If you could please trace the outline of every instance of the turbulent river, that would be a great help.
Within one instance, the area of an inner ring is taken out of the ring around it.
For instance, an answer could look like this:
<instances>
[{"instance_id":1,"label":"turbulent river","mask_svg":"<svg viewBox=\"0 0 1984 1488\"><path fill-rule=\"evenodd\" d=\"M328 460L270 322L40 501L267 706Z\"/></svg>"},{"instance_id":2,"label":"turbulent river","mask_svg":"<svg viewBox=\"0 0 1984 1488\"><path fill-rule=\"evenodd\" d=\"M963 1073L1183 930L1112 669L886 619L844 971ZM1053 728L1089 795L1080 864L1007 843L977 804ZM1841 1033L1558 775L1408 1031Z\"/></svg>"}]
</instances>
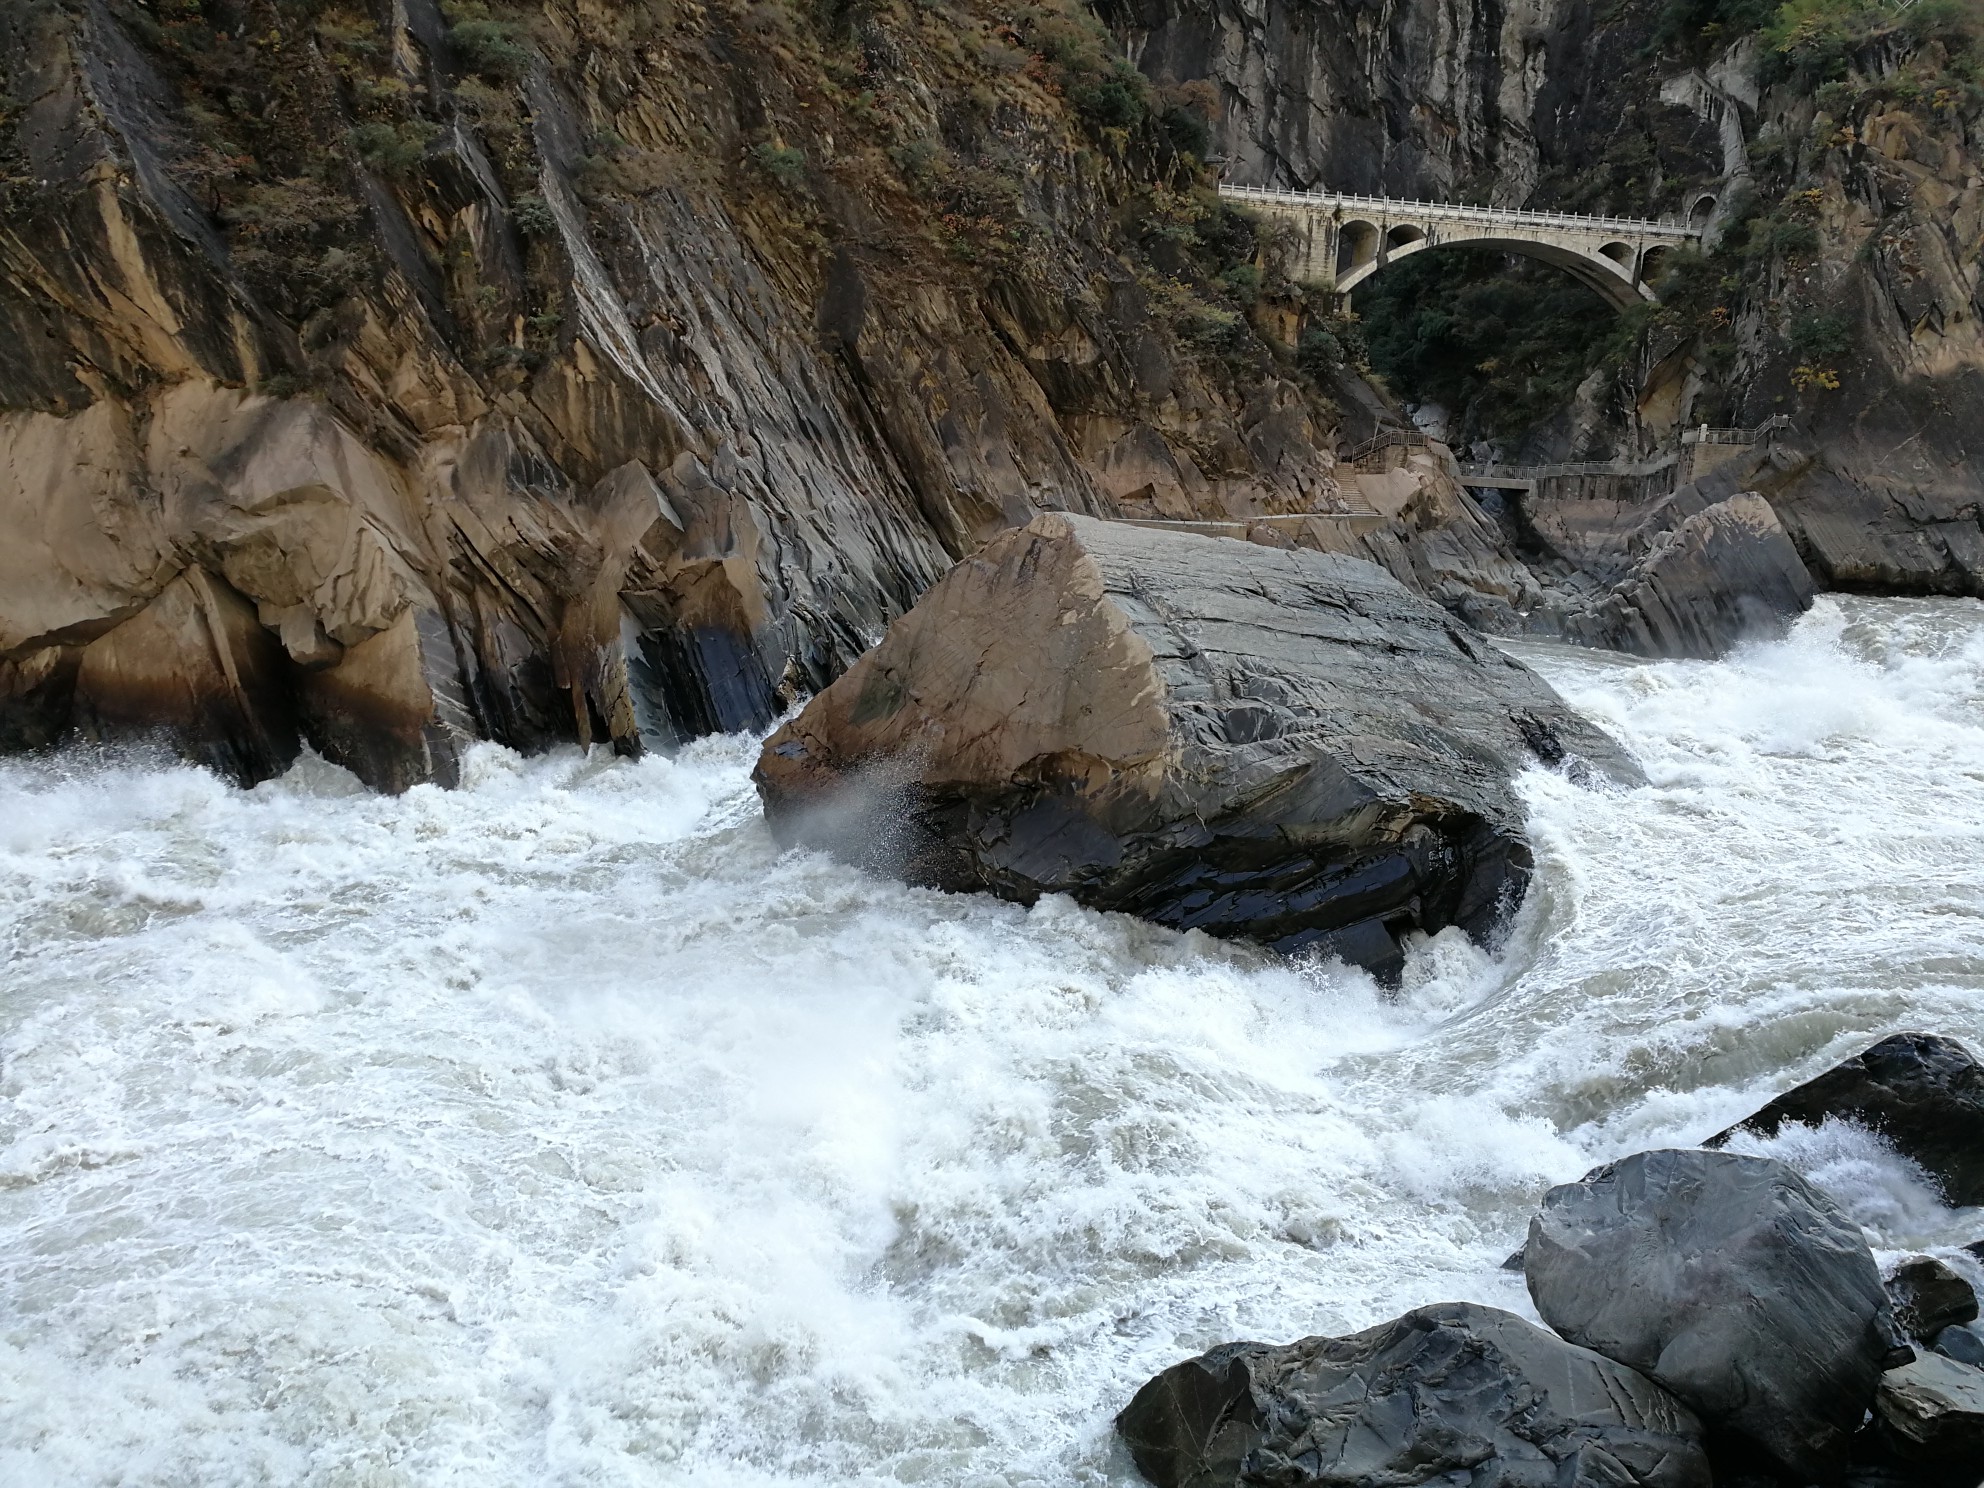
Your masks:
<instances>
[{"instance_id":1,"label":"turbulent river","mask_svg":"<svg viewBox=\"0 0 1984 1488\"><path fill-rule=\"evenodd\" d=\"M1029 909L905 888L770 843L748 779L754 743L725 737L640 763L477 750L465 789L378 799L322 763L245 793L196 770L139 758L0 763L0 1481L21 1485L1114 1484L1136 1481L1108 1418L1148 1374L1217 1340L1355 1330L1428 1301L1473 1299L1529 1312L1519 1277L1499 1270L1543 1188L1631 1150L1694 1142L1887 1031L1922 1027L1984 1045L1984 605L1828 598L1787 639L1718 664L1646 663L1534 645L1519 652L1636 753L1654 783L1634 792L1587 790L1539 769L1524 780L1540 874L1503 950L1491 957L1448 935L1420 947L1395 998L1339 967L1301 967L1053 901ZM1847 1128L1766 1145L1835 1191L1888 1252L1975 1239L1984 1213L1952 1214L1904 1164Z\"/></svg>"}]
</instances>

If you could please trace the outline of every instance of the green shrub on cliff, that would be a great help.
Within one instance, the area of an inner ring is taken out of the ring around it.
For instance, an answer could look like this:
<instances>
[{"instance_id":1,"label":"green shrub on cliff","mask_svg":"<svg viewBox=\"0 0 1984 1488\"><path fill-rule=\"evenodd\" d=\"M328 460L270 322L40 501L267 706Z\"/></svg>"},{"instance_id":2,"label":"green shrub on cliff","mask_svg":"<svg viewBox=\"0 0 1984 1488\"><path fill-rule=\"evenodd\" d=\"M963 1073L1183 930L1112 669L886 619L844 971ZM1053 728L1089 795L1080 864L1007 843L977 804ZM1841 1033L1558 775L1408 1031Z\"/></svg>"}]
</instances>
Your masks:
<instances>
[{"instance_id":1,"label":"green shrub on cliff","mask_svg":"<svg viewBox=\"0 0 1984 1488\"><path fill-rule=\"evenodd\" d=\"M1918 46L1937 41L1952 56L1975 52L1984 31L1984 0L1920 0L1900 11L1881 0L1786 0L1761 29L1765 45L1784 76L1810 89L1847 77L1858 57L1880 39L1898 34ZM1879 71L1890 72L1892 59L1886 60Z\"/></svg>"},{"instance_id":2,"label":"green shrub on cliff","mask_svg":"<svg viewBox=\"0 0 1984 1488\"><path fill-rule=\"evenodd\" d=\"M1186 84L1169 86L1159 91L1158 123L1174 149L1201 162L1210 154L1213 137L1213 122L1217 113L1217 95L1211 84L1201 79Z\"/></svg>"},{"instance_id":3,"label":"green shrub on cliff","mask_svg":"<svg viewBox=\"0 0 1984 1488\"><path fill-rule=\"evenodd\" d=\"M780 185L789 189L802 185L805 179L806 157L803 150L787 145L781 141L765 141L753 146L750 153L753 163L769 177Z\"/></svg>"},{"instance_id":4,"label":"green shrub on cliff","mask_svg":"<svg viewBox=\"0 0 1984 1488\"><path fill-rule=\"evenodd\" d=\"M1092 12L1077 3L1066 3L1055 8L1036 8L1027 16L1026 33L1031 49L1049 65L1052 77L1083 118L1102 128L1127 130L1143 123L1150 111L1150 85L1141 72L1126 60L1114 55L1110 34Z\"/></svg>"},{"instance_id":5,"label":"green shrub on cliff","mask_svg":"<svg viewBox=\"0 0 1984 1488\"><path fill-rule=\"evenodd\" d=\"M1771 20L1772 0L1667 0L1656 20L1648 50L1669 53L1688 50L1703 42L1714 43L1727 37L1757 29Z\"/></svg>"},{"instance_id":6,"label":"green shrub on cliff","mask_svg":"<svg viewBox=\"0 0 1984 1488\"><path fill-rule=\"evenodd\" d=\"M557 223L552 208L542 195L533 193L520 196L512 203L512 215L518 229L526 235L534 237L548 237L557 231Z\"/></svg>"},{"instance_id":7,"label":"green shrub on cliff","mask_svg":"<svg viewBox=\"0 0 1984 1488\"><path fill-rule=\"evenodd\" d=\"M1853 326L1848 317L1836 312L1813 312L1794 317L1787 333L1787 344L1796 361L1817 366L1830 366L1838 363L1852 350L1854 342Z\"/></svg>"},{"instance_id":8,"label":"green shrub on cliff","mask_svg":"<svg viewBox=\"0 0 1984 1488\"><path fill-rule=\"evenodd\" d=\"M1368 346L1357 316L1349 313L1335 313L1318 319L1302 332L1297 346L1295 359L1298 369L1317 382L1326 382L1336 373L1345 369L1362 369L1368 364Z\"/></svg>"},{"instance_id":9,"label":"green shrub on cliff","mask_svg":"<svg viewBox=\"0 0 1984 1488\"><path fill-rule=\"evenodd\" d=\"M408 171L421 160L429 143L439 131L436 126L417 120L397 122L373 121L361 125L352 131L352 145L365 164L383 173L396 175Z\"/></svg>"},{"instance_id":10,"label":"green shrub on cliff","mask_svg":"<svg viewBox=\"0 0 1984 1488\"><path fill-rule=\"evenodd\" d=\"M447 38L467 70L493 82L507 83L521 79L529 70L532 55L515 25L491 18L485 14L470 14L450 27Z\"/></svg>"}]
</instances>

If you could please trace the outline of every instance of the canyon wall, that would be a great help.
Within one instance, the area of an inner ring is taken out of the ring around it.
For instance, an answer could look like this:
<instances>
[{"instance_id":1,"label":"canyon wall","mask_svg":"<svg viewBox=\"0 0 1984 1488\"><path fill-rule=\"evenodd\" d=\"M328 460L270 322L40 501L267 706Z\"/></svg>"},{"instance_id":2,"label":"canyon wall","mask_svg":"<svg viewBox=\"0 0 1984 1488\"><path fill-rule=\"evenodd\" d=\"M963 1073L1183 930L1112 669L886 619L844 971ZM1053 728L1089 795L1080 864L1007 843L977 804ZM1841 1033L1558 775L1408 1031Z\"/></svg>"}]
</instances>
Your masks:
<instances>
[{"instance_id":1,"label":"canyon wall","mask_svg":"<svg viewBox=\"0 0 1984 1488\"><path fill-rule=\"evenodd\" d=\"M1345 367L1299 367L1292 351L1311 307L1243 216L1219 208L1203 164L1204 101L1154 94L1083 9L554 1L540 6L298 0L7 0L0 26L8 72L0 135L0 452L0 748L153 733L249 782L280 771L304 741L383 789L452 778L463 741L648 743L763 724L837 674L956 557L1042 508L1166 518L1368 508L1334 454L1392 413ZM1346 542L1433 593L1483 602L1506 620L1534 586L1448 470L1435 468Z\"/></svg>"},{"instance_id":2,"label":"canyon wall","mask_svg":"<svg viewBox=\"0 0 1984 1488\"><path fill-rule=\"evenodd\" d=\"M0 13L0 599L0 749L153 734L247 782L277 774L306 743L381 789L453 779L468 739L643 747L767 722L838 674L956 558L1044 508L1165 522L1321 513L1323 521L1243 531L1363 555L1487 629L1552 629L1551 583L1466 493L1442 450L1350 467L1344 452L1400 415L1333 335L1328 293L1290 281L1277 235L1212 195L1216 169L1236 179L1643 213L1687 213L1711 195L1719 229L1804 214L1813 232L1744 257L1730 304L1716 303L1717 260L1648 327L1643 362L1566 413L1563 445L1646 442L1688 421L1796 410L1804 443L1756 479L1822 580L1975 592L1976 496L1961 448L1975 386L1976 185L1962 112L1897 108L1876 91L1823 120L1811 87L1757 85L1754 40L1679 65L1648 41L1650 6L1328 5L1151 0L1140 9L1072 4L552 0L493 8L473 0L5 0ZM1849 307L1875 353L1838 372L1782 359L1803 303Z\"/></svg>"}]
</instances>

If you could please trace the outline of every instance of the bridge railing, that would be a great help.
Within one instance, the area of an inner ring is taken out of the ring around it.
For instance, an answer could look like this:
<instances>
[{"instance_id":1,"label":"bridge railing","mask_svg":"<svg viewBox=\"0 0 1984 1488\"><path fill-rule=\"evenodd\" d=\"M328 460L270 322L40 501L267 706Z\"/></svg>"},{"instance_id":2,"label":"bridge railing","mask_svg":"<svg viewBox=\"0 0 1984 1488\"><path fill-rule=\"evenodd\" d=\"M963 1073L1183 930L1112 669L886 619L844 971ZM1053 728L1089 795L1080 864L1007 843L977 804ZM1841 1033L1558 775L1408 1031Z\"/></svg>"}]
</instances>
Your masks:
<instances>
[{"instance_id":1,"label":"bridge railing","mask_svg":"<svg viewBox=\"0 0 1984 1488\"><path fill-rule=\"evenodd\" d=\"M1384 520L1383 514L1370 507L1231 517L1214 517L1183 519L1168 519L1125 517L1115 519L1131 525L1149 528L1231 529L1278 523L1298 523L1316 521Z\"/></svg>"},{"instance_id":2,"label":"bridge railing","mask_svg":"<svg viewBox=\"0 0 1984 1488\"><path fill-rule=\"evenodd\" d=\"M1435 203L1333 192L1307 192L1284 189L1220 184L1219 194L1233 199L1278 201L1298 205L1340 207L1377 212L1381 215L1435 216L1472 221L1512 223L1534 226L1554 226L1691 240L1702 237L1699 229L1651 220Z\"/></svg>"},{"instance_id":3,"label":"bridge railing","mask_svg":"<svg viewBox=\"0 0 1984 1488\"><path fill-rule=\"evenodd\" d=\"M1431 442L1427 436L1419 432L1392 429L1381 431L1344 454L1342 460L1357 469L1370 473L1377 473L1382 469L1388 451L1395 448L1424 448Z\"/></svg>"},{"instance_id":4,"label":"bridge railing","mask_svg":"<svg viewBox=\"0 0 1984 1488\"><path fill-rule=\"evenodd\" d=\"M1578 476L1610 475L1641 477L1655 474L1677 463L1678 454L1670 453L1647 461L1625 461L1621 460L1557 463L1523 466L1502 464L1498 462L1461 462L1459 466L1464 484L1469 477L1484 477L1517 480Z\"/></svg>"},{"instance_id":5,"label":"bridge railing","mask_svg":"<svg viewBox=\"0 0 1984 1488\"><path fill-rule=\"evenodd\" d=\"M1768 418L1753 428L1745 429L1740 427L1712 428L1706 424L1682 432L1681 441L1684 445L1748 445L1760 442L1776 431L1792 427L1792 419L1779 413Z\"/></svg>"}]
</instances>

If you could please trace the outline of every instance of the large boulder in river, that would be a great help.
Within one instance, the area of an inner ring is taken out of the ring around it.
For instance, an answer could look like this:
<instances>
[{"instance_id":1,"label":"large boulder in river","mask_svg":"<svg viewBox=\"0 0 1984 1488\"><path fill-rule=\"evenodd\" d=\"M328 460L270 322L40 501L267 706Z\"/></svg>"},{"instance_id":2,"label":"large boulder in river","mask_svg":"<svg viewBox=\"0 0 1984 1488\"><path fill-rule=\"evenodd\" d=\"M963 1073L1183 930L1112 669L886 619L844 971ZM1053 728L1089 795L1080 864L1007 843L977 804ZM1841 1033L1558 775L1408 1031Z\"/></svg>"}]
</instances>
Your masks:
<instances>
[{"instance_id":1,"label":"large boulder in river","mask_svg":"<svg viewBox=\"0 0 1984 1488\"><path fill-rule=\"evenodd\" d=\"M1710 1424L1748 1438L1805 1481L1836 1477L1872 1401L1883 1369L1910 1356L1898 1336L1876 1263L1860 1231L1830 1199L1781 1162L1726 1153L1669 1150L1637 1154L1549 1192L1531 1225L1524 1259L1529 1290L1542 1319L1565 1338L1646 1373L1696 1410Z\"/></svg>"},{"instance_id":2,"label":"large boulder in river","mask_svg":"<svg viewBox=\"0 0 1984 1488\"><path fill-rule=\"evenodd\" d=\"M1529 864L1513 777L1539 759L1636 779L1634 767L1610 739L1571 710L1533 673L1371 564L1355 559L1051 514L1002 535L952 569L854 667L766 742L755 775L773 831L945 889L985 889L1024 902L1051 891L1181 928L1257 938L1285 951L1316 945L1383 973L1399 966L1401 933L1457 925L1484 939L1521 894Z\"/></svg>"},{"instance_id":3,"label":"large boulder in river","mask_svg":"<svg viewBox=\"0 0 1984 1488\"><path fill-rule=\"evenodd\" d=\"M1633 530L1616 570L1595 562L1592 569L1614 580L1610 591L1563 614L1563 634L1580 643L1646 655L1717 659L1741 641L1780 636L1815 600L1814 582L1768 502L1753 492L1742 492L1711 504L1686 487L1648 508L1630 508L1642 524ZM1583 508L1609 508L1620 504L1561 502L1552 514L1560 521Z\"/></svg>"},{"instance_id":4,"label":"large boulder in river","mask_svg":"<svg viewBox=\"0 0 1984 1488\"><path fill-rule=\"evenodd\" d=\"M1158 1488L1365 1488L1369 1485L1463 1484L1479 1488L1705 1488L1711 1480L1699 1420L1668 1392L1628 1368L1556 1338L1512 1314L1476 1304L1450 1303L1417 1309L1387 1324L1342 1338L1310 1338L1288 1345L1228 1344L1171 1368L1144 1385L1115 1423L1142 1474Z\"/></svg>"},{"instance_id":5,"label":"large boulder in river","mask_svg":"<svg viewBox=\"0 0 1984 1488\"><path fill-rule=\"evenodd\" d=\"M1877 1133L1935 1178L1949 1204L1960 1207L1984 1204L1984 1065L1960 1042L1936 1035L1911 1032L1894 1035L1774 1100L1743 1121L1709 1139L1705 1146L1721 1146L1740 1131L1771 1137L1787 1122L1816 1127L1829 1117L1854 1123Z\"/></svg>"}]
</instances>

